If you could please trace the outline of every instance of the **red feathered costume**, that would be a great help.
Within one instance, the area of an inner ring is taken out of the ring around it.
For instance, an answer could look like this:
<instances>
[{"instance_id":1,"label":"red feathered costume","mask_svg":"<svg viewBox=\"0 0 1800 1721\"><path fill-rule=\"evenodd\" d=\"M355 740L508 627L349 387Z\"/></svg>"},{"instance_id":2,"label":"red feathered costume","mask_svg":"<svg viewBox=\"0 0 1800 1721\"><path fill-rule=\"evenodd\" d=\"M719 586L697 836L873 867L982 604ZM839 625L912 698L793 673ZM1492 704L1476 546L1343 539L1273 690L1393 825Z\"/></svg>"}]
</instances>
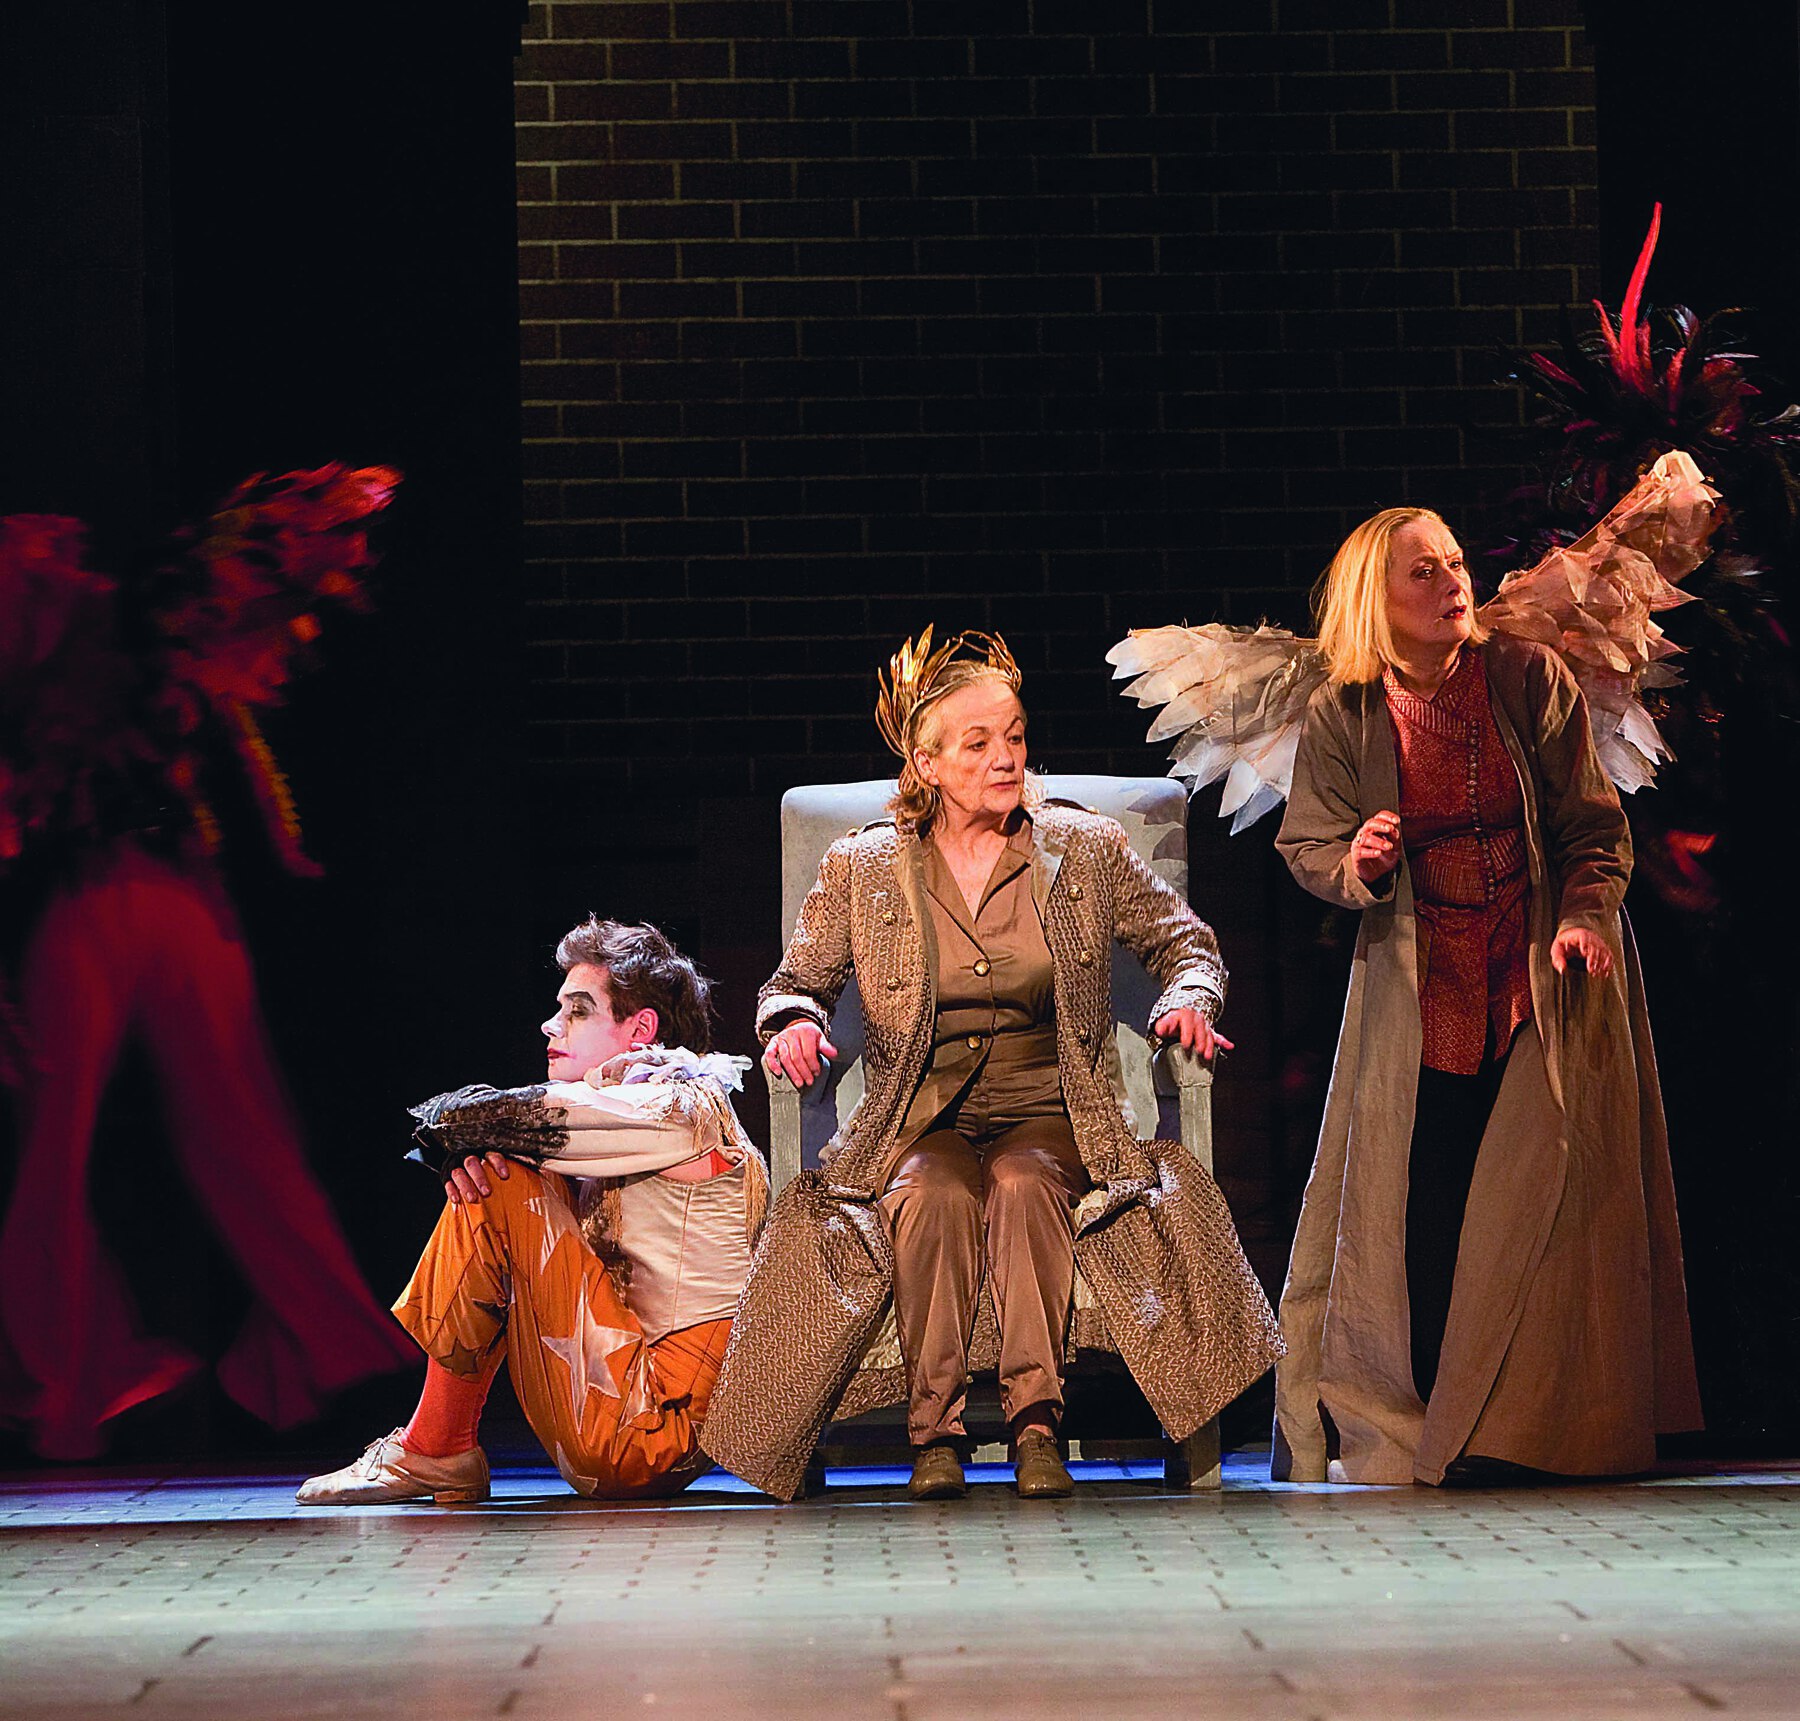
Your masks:
<instances>
[{"instance_id":1,"label":"red feathered costume","mask_svg":"<svg viewBox=\"0 0 1800 1721\"><path fill-rule=\"evenodd\" d=\"M336 1390L414 1361L412 1344L372 1296L308 1167L269 1047L241 928L209 857L218 827L199 785L205 731L222 728L244 760L284 862L309 872L284 784L250 712L277 699L297 646L315 635L321 600L358 601L368 557L360 522L386 504L395 474L334 468L243 485L174 559L129 590L81 568L79 523L29 517L0 522L0 609L11 623L0 669L0 862L50 850L60 876L29 936L20 970L11 1075L20 1090L20 1164L0 1241L0 1328L18 1373L0 1408L46 1457L83 1458L100 1452L104 1422L181 1384L200 1364L179 1348L143 1335L121 1272L105 1250L89 1204L88 1167L99 1104L128 1041L147 1051L178 1165L257 1300L217 1371L227 1393L262 1420L283 1428L315 1417ZM128 595L154 648L128 658L119 647ZM184 809L170 834L168 803Z\"/></svg>"}]
</instances>

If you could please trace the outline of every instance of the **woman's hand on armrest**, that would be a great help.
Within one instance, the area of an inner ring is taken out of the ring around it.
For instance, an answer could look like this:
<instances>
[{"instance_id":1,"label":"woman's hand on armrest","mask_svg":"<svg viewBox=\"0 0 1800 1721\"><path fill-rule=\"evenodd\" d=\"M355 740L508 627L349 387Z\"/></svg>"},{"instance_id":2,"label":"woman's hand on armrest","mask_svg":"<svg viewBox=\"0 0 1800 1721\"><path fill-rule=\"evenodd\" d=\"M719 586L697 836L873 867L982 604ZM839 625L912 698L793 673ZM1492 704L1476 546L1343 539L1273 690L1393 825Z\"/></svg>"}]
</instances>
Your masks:
<instances>
[{"instance_id":1,"label":"woman's hand on armrest","mask_svg":"<svg viewBox=\"0 0 1800 1721\"><path fill-rule=\"evenodd\" d=\"M1234 1050L1234 1043L1216 1032L1203 1013L1193 1008L1182 1008L1167 1013L1154 1024L1154 1031L1163 1041L1178 1042L1186 1049L1209 1061L1220 1051Z\"/></svg>"},{"instance_id":2,"label":"woman's hand on armrest","mask_svg":"<svg viewBox=\"0 0 1800 1721\"><path fill-rule=\"evenodd\" d=\"M789 1022L771 1038L764 1050L763 1061L765 1070L769 1075L784 1074L798 1089L805 1090L816 1080L825 1061L834 1060L839 1053L814 1022L801 1019Z\"/></svg>"}]
</instances>

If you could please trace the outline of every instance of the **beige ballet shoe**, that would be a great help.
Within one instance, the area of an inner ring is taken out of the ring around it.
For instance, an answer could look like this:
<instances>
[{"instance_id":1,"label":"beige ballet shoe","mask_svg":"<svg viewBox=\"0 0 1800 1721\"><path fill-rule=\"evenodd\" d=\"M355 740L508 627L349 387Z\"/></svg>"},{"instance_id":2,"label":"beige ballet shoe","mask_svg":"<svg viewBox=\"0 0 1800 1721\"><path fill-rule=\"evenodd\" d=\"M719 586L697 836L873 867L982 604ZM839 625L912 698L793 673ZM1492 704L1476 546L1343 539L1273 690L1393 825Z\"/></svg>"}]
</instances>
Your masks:
<instances>
[{"instance_id":1,"label":"beige ballet shoe","mask_svg":"<svg viewBox=\"0 0 1800 1721\"><path fill-rule=\"evenodd\" d=\"M479 1447L444 1459L408 1451L402 1444L402 1429L397 1428L389 1435L371 1443L358 1460L342 1469L306 1480L295 1494L301 1504L328 1505L376 1504L429 1498L439 1505L485 1502L490 1496L490 1471L485 1455Z\"/></svg>"}]
</instances>

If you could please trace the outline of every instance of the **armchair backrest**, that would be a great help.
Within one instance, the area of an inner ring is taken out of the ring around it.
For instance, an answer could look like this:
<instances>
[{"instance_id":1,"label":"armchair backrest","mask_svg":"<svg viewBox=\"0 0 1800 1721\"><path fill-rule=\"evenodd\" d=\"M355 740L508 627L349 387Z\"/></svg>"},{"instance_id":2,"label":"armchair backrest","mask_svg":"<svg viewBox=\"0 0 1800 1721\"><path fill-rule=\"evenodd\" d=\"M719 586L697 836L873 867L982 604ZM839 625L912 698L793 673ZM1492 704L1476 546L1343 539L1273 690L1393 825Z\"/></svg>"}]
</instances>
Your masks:
<instances>
[{"instance_id":1,"label":"armchair backrest","mask_svg":"<svg viewBox=\"0 0 1800 1721\"><path fill-rule=\"evenodd\" d=\"M1044 781L1049 797L1075 802L1120 821L1135 851L1185 899L1187 892L1187 796L1182 784L1165 777L1144 779L1097 775L1048 775ZM883 814L895 786L890 779L792 788L782 799L783 938L788 937L829 844ZM1133 956L1116 945L1113 952L1114 1044L1111 1057L1114 1086L1141 1136L1174 1135L1177 1128L1164 1126L1145 1025L1160 989ZM862 1015L854 976L837 1006L830 1036L841 1055L826 1081L804 1099L801 1110L802 1163L811 1166L863 1094Z\"/></svg>"}]
</instances>

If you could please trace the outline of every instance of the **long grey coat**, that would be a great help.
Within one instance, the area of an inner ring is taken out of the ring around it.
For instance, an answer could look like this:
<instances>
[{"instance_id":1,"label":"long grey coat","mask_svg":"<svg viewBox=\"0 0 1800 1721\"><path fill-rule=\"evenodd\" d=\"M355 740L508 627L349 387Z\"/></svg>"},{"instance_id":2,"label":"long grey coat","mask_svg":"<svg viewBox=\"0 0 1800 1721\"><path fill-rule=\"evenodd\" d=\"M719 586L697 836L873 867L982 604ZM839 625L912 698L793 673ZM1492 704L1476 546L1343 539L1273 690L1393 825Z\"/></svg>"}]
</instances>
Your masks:
<instances>
[{"instance_id":1,"label":"long grey coat","mask_svg":"<svg viewBox=\"0 0 1800 1721\"><path fill-rule=\"evenodd\" d=\"M1530 876L1530 973L1534 1020L1517 1038L1481 1145L1464 1223L1438 1379L1427 1412L1412 1385L1405 1255L1407 1171L1421 1048L1414 900L1405 863L1372 894L1349 864L1349 841L1367 816L1400 805L1394 737L1380 683L1321 690L1309 710L1278 847L1299 881L1323 899L1364 911L1327 1106L1280 1310L1289 1353L1277 1373L1276 1478L1325 1480L1329 1468L1321 1405L1337 1429L1343 1480L1436 1483L1464 1450L1562 1474L1623 1474L1654 1460L1654 1434L1700 1424L1666 1130L1635 948L1619 911L1632 864L1628 826L1592 743L1585 703L1563 663L1545 648L1497 635L1482 649L1493 714L1523 787ZM1560 926L1588 927L1607 940L1616 962L1607 980L1550 967L1550 944Z\"/></svg>"},{"instance_id":2,"label":"long grey coat","mask_svg":"<svg viewBox=\"0 0 1800 1721\"><path fill-rule=\"evenodd\" d=\"M895 1365L867 1371L853 1400L844 1394L878 1336L892 1296L892 1250L877 1200L888 1157L931 1052L937 959L917 837L883 820L835 843L827 853L783 961L759 999L759 1033L775 1018L799 1010L823 1026L854 967L864 1004L867 1089L818 1171L803 1173L780 1192L758 1248L701 1438L713 1459L780 1498L796 1494L821 1430L834 1413L904 1398L904 1373ZM1088 1328L1124 1359L1169 1434L1184 1439L1266 1370L1281 1350L1274 1321L1215 1182L1178 1143L1139 1143L1123 1118L1107 1075L1112 940L1122 941L1166 987L1150 1018L1187 1005L1216 1013L1226 978L1211 931L1133 852L1117 821L1053 803L1034 814L1032 885L1051 955L1063 1095L1093 1188L1076 1210L1077 1340L1085 1304L1095 1312Z\"/></svg>"}]
</instances>

